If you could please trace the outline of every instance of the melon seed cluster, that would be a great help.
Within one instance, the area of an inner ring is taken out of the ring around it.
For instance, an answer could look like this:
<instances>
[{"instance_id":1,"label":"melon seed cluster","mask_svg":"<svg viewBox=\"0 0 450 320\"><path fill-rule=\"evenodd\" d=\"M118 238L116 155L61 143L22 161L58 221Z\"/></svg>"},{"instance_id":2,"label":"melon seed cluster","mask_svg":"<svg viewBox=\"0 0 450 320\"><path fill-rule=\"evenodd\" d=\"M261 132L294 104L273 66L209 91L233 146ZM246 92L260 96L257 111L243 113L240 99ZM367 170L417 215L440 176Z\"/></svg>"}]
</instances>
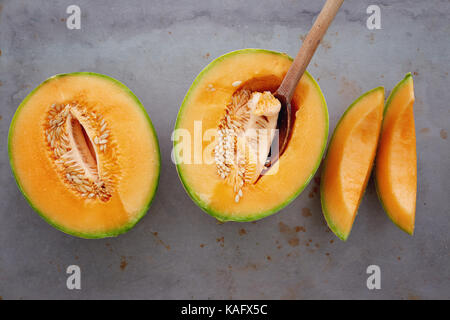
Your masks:
<instances>
[{"instance_id":1,"label":"melon seed cluster","mask_svg":"<svg viewBox=\"0 0 450 320\"><path fill-rule=\"evenodd\" d=\"M217 143L214 150L214 158L218 175L232 185L235 196L235 202L239 202L243 195L242 189L245 185L249 185L256 182L264 167L265 161L269 153L275 130L278 116L281 106L280 102L269 92L253 92L243 89L234 93L230 103L226 106L225 114L220 121L217 130ZM264 130L265 134L261 134Z\"/></svg>"},{"instance_id":2,"label":"melon seed cluster","mask_svg":"<svg viewBox=\"0 0 450 320\"><path fill-rule=\"evenodd\" d=\"M68 104L53 104L49 109L44 126L45 138L53 160L64 181L79 195L88 199L98 199L105 202L110 199L115 179L113 170L115 159L114 144L110 142L111 137L107 122L93 110L90 111L76 103Z\"/></svg>"}]
</instances>

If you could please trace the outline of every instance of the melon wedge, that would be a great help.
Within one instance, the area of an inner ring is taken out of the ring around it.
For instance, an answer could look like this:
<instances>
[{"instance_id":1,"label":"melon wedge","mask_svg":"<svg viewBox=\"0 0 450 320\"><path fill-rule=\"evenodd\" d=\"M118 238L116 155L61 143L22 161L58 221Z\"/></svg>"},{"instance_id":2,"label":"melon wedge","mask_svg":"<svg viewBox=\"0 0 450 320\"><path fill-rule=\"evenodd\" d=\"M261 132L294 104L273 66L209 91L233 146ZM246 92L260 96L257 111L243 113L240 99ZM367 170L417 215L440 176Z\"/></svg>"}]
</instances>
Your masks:
<instances>
[{"instance_id":1,"label":"melon wedge","mask_svg":"<svg viewBox=\"0 0 450 320\"><path fill-rule=\"evenodd\" d=\"M282 53L260 49L245 49L228 53L211 62L197 77L186 95L180 108L175 127L173 156L177 164L177 169L180 179L188 194L199 207L212 216L221 221L251 221L260 219L276 212L291 202L306 186L315 174L322 158L328 135L328 111L322 92L313 77L307 72L303 75L295 91L292 103L294 107L293 114L295 118L291 139L287 148L278 161L278 166L273 167L257 181L246 174L252 170L247 170L245 174L246 183L242 189L236 192L235 186L242 187L229 178L236 171L231 171L230 176L223 178L218 172L214 154L217 142L218 127L229 109L227 107L239 91L245 97L243 90L253 92L276 91L292 62L290 57Z\"/></svg>"},{"instance_id":2,"label":"melon wedge","mask_svg":"<svg viewBox=\"0 0 450 320\"><path fill-rule=\"evenodd\" d=\"M160 169L160 157L157 137L150 119L139 100L125 85L110 77L96 73L80 72L53 76L42 83L27 96L18 108L11 123L8 140L10 164L20 190L33 208L52 226L71 235L86 238L100 238L116 236L129 230L146 214L157 188Z\"/></svg>"},{"instance_id":3,"label":"melon wedge","mask_svg":"<svg viewBox=\"0 0 450 320\"><path fill-rule=\"evenodd\" d=\"M381 86L362 95L347 109L337 125L331 140L324 163L321 181L321 202L324 215L329 227L343 242L348 238L373 166L383 116L384 90Z\"/></svg>"},{"instance_id":4,"label":"melon wedge","mask_svg":"<svg viewBox=\"0 0 450 320\"><path fill-rule=\"evenodd\" d=\"M417 165L416 142L413 106L415 99L414 94L413 79L411 74L407 74L405 78L396 85L389 97L386 103L380 141L377 154L375 173L375 178L378 195L384 209L389 217L399 228L412 235L414 230L417 186Z\"/></svg>"}]
</instances>

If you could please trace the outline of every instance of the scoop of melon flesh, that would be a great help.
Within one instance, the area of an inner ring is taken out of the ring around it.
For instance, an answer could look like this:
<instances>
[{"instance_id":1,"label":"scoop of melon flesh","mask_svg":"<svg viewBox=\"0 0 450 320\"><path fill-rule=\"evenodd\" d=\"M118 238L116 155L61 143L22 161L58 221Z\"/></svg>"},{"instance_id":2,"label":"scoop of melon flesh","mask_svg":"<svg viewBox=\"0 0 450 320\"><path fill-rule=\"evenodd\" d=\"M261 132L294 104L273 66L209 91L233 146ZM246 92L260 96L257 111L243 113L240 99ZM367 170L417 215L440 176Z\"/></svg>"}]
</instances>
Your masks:
<instances>
[{"instance_id":1,"label":"scoop of melon flesh","mask_svg":"<svg viewBox=\"0 0 450 320\"><path fill-rule=\"evenodd\" d=\"M239 137L237 147L239 152L245 157L246 175L246 183L254 183L262 172L272 144L275 135L278 116L281 106L280 101L274 97L269 90L264 92L253 92L248 102L248 106L250 110L250 117L244 128L243 136Z\"/></svg>"}]
</instances>

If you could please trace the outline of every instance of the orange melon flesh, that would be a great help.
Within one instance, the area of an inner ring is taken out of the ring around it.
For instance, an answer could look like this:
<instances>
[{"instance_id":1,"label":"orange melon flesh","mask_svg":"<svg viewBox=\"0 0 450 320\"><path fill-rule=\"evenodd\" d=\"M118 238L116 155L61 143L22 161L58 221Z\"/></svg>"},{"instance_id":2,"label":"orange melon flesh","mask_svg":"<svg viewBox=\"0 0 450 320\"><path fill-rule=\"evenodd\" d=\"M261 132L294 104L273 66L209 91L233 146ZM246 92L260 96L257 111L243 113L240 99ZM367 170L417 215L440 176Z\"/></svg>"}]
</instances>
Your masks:
<instances>
[{"instance_id":1,"label":"orange melon flesh","mask_svg":"<svg viewBox=\"0 0 450 320\"><path fill-rule=\"evenodd\" d=\"M35 210L52 225L65 232L85 238L98 238L117 235L131 228L145 213L155 192L159 175L159 149L157 139L151 123L145 111L139 101L124 85L113 79L103 75L88 73L75 73L55 76L45 81L26 98L17 111L10 129L9 144L11 165L20 189ZM60 174L55 171L55 165L46 151L47 146L42 127L49 107L53 104L64 103L77 99L81 104L92 106L103 115L114 137L117 148L117 167L120 171L119 180L109 201L87 200L70 191Z\"/></svg>"},{"instance_id":2,"label":"orange melon flesh","mask_svg":"<svg viewBox=\"0 0 450 320\"><path fill-rule=\"evenodd\" d=\"M296 119L293 127L292 138L287 149L280 159L278 170L263 176L254 184L247 186L243 191L243 197L236 204L233 188L218 176L214 162L195 163L194 148L198 147L204 159L212 158L214 138L210 140L205 136L203 141L192 148L191 163L178 163L177 168L181 179L188 193L201 208L211 215L222 221L249 221L259 219L277 211L295 198L312 178L320 162L328 135L328 115L326 105L319 87L309 74L305 73L296 89L293 99L294 104L299 106L295 114ZM176 129L188 131L192 140L195 136L195 121L202 121L202 132L216 128L233 93L243 87L257 91L274 90L278 87L292 62L291 58L284 54L260 49L244 49L224 55L213 62L197 77L185 98L177 119ZM183 138L174 142L175 150L182 144ZM237 87L235 82L242 83Z\"/></svg>"},{"instance_id":3,"label":"orange melon flesh","mask_svg":"<svg viewBox=\"0 0 450 320\"><path fill-rule=\"evenodd\" d=\"M321 182L321 199L324 215L331 230L342 240L346 240L351 230L360 202L368 181L374 160L383 116L384 94L384 89L380 87L367 92L355 101L346 111L339 122L332 137L325 161Z\"/></svg>"},{"instance_id":4,"label":"orange melon flesh","mask_svg":"<svg viewBox=\"0 0 450 320\"><path fill-rule=\"evenodd\" d=\"M393 90L386 104L381 136L377 155L375 175L378 194L384 208L390 218L396 225L409 234L413 234L414 229L417 186L417 165L416 142L413 106L415 100L412 75L408 74Z\"/></svg>"}]
</instances>

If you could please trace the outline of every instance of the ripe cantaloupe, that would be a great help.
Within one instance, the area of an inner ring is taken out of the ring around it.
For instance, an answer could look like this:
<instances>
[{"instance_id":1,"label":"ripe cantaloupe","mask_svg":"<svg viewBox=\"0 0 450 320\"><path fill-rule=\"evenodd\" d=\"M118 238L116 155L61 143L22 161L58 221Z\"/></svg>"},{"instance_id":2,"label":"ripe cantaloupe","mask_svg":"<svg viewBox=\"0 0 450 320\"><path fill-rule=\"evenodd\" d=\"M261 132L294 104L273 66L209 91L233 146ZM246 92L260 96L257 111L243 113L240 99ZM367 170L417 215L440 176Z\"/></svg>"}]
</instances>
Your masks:
<instances>
[{"instance_id":1,"label":"ripe cantaloupe","mask_svg":"<svg viewBox=\"0 0 450 320\"><path fill-rule=\"evenodd\" d=\"M55 75L42 83L27 96L16 111L9 130L9 151L10 163L19 188L32 207L49 223L56 228L69 234L85 238L99 238L115 236L132 228L146 213L154 196L158 182L160 169L160 157L157 137L147 113L138 99L128 88L116 80L104 75L84 72Z\"/></svg>"},{"instance_id":2,"label":"ripe cantaloupe","mask_svg":"<svg viewBox=\"0 0 450 320\"><path fill-rule=\"evenodd\" d=\"M296 89L292 102L294 116L291 139L285 151L277 161L259 178L254 176L260 167L259 156L264 153L256 150L253 145L254 139L251 135L239 136L243 126L253 123L258 129L272 127L274 123L269 107L265 109L266 104L272 103L270 98L264 101L262 111L250 114L248 101L254 97L255 92L274 92L278 87L292 62L291 58L285 54L261 49L244 49L225 54L212 62L198 75L185 97L178 115L173 138L174 142L173 155L181 181L189 195L200 208L220 221L250 221L260 219L276 212L291 202L307 185L315 173L322 158L328 135L328 113L326 104L319 86L310 74L306 72L301 79ZM258 135L258 140L270 141L274 136L269 131L266 136ZM230 150L236 153L235 163L230 164L228 154ZM267 148L267 143L262 143L262 149Z\"/></svg>"},{"instance_id":3,"label":"ripe cantaloupe","mask_svg":"<svg viewBox=\"0 0 450 320\"><path fill-rule=\"evenodd\" d=\"M417 185L417 165L416 142L413 106L415 99L414 94L413 79L411 74L407 74L405 78L396 85L389 97L385 105L383 125L377 155L375 171L375 179L378 195L384 209L391 220L400 228L409 234L413 234L415 222L415 216Z\"/></svg>"},{"instance_id":4,"label":"ripe cantaloupe","mask_svg":"<svg viewBox=\"0 0 450 320\"><path fill-rule=\"evenodd\" d=\"M347 109L337 125L331 140L324 163L321 180L321 198L322 210L329 227L341 240L345 241L349 235L370 175L375 156L383 116L384 96L384 90L381 86L362 95Z\"/></svg>"}]
</instances>

